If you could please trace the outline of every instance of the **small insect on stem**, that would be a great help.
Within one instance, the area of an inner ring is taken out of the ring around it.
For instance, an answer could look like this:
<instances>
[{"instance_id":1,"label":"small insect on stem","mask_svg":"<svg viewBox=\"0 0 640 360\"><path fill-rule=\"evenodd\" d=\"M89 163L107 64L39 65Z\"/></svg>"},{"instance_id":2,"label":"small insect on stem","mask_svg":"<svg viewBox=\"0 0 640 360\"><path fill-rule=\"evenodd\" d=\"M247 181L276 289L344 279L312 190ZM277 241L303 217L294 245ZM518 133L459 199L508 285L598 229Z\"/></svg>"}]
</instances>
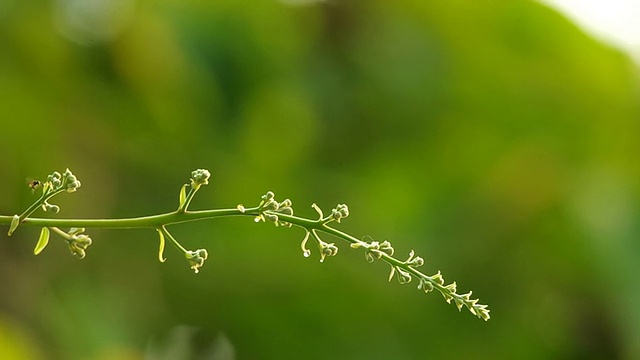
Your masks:
<instances>
[{"instance_id":1,"label":"small insect on stem","mask_svg":"<svg viewBox=\"0 0 640 360\"><path fill-rule=\"evenodd\" d=\"M36 190L42 186L42 182L38 181L40 180L32 180L28 181L28 187L32 189L32 193L35 193Z\"/></svg>"}]
</instances>

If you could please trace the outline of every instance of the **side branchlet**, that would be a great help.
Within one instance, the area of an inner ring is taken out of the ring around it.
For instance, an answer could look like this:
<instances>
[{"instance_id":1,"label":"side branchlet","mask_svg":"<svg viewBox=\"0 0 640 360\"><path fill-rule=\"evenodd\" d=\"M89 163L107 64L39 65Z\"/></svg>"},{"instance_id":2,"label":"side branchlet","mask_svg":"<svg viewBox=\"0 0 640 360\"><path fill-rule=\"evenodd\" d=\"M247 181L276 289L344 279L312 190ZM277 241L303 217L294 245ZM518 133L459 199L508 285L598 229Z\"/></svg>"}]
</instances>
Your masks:
<instances>
[{"instance_id":1,"label":"side branchlet","mask_svg":"<svg viewBox=\"0 0 640 360\"><path fill-rule=\"evenodd\" d=\"M59 206L48 203L51 198L63 192L73 193L79 188L81 187L81 183L69 169L67 169L61 174L58 172L54 172L47 177L47 179L41 187L42 189L42 195L20 215L14 215L8 232L8 236L11 236L12 234L22 222L40 207L45 211L49 211L57 214L60 210ZM35 186L30 186L35 190Z\"/></svg>"},{"instance_id":2,"label":"side branchlet","mask_svg":"<svg viewBox=\"0 0 640 360\"><path fill-rule=\"evenodd\" d=\"M191 201L195 195L202 185L206 185L209 183L208 181L211 175L209 171L205 169L198 169L191 172L190 184L183 185L180 191L179 198L179 203L178 212L186 212L189 205Z\"/></svg>"},{"instance_id":3,"label":"side branchlet","mask_svg":"<svg viewBox=\"0 0 640 360\"><path fill-rule=\"evenodd\" d=\"M373 240L369 242L363 241L353 242L350 247L356 249L365 248L365 257L369 263L378 260L382 260L388 263L390 267L389 282L396 276L400 284L406 284L411 282L414 276L418 279L418 289L428 293L435 289L439 291L448 303L454 301L459 311L465 305L471 313L484 320L489 320L490 317L487 305L478 304L478 299L471 299L471 292L461 295L457 293L457 286L456 282L446 285L443 277L439 270L436 274L429 276L415 269L425 264L424 260L421 256L416 256L413 250L410 251L408 257L404 262L392 257L395 250L387 240L380 243Z\"/></svg>"},{"instance_id":4,"label":"side branchlet","mask_svg":"<svg viewBox=\"0 0 640 360\"><path fill-rule=\"evenodd\" d=\"M50 227L51 230L61 236L66 242L72 254L76 256L81 259L85 258L87 249L92 243L92 239L88 235L84 234L85 228L72 228L67 232L64 231L56 227Z\"/></svg>"},{"instance_id":5,"label":"side branchlet","mask_svg":"<svg viewBox=\"0 0 640 360\"><path fill-rule=\"evenodd\" d=\"M327 243L320 238L319 233L326 232L350 242L353 249L365 248L365 259L371 263L377 260L383 260L390 265L389 281L396 276L400 284L410 283L415 276L418 280L418 288L428 293L435 288L442 294L448 303L454 302L459 310L465 305L471 313L485 320L490 318L488 309L486 305L477 304L478 300L470 298L471 293L461 295L456 293L456 282L446 286L440 272L430 277L415 269L424 265L424 259L411 250L407 259L402 261L393 257L395 250L389 241L361 241L349 235L332 228L328 224L334 221L339 224L343 218L349 217L349 210L347 204L339 204L331 210L330 215L326 216L318 205L312 203L312 207L317 213L319 218L315 221L291 217L293 210L288 214L283 214L281 203L276 202L274 192L269 192L262 197L258 207L262 212L255 218L256 222L269 220L277 225L283 223L302 227L305 231L305 235L301 243L301 248L304 256L309 257L311 252L306 246L309 239L314 239L318 245L321 263L329 256L334 256L339 252L334 243ZM291 202L287 199L286 207L291 208Z\"/></svg>"},{"instance_id":6,"label":"side branchlet","mask_svg":"<svg viewBox=\"0 0 640 360\"><path fill-rule=\"evenodd\" d=\"M158 255L160 262L166 261L163 255L164 250L165 238L169 240L184 256L195 273L199 273L200 269L203 265L208 256L206 249L198 249L194 251L188 250L181 245L166 228L164 225L156 228L160 238L160 246Z\"/></svg>"},{"instance_id":7,"label":"side branchlet","mask_svg":"<svg viewBox=\"0 0 640 360\"><path fill-rule=\"evenodd\" d=\"M258 212L254 219L255 222L264 222L268 221L273 223L277 226L292 227L292 224L280 219L279 215L292 216L293 212L292 203L288 198L281 202L275 201L275 194L269 190L266 194L261 197L261 201L257 208ZM238 206L242 208L242 205Z\"/></svg>"}]
</instances>

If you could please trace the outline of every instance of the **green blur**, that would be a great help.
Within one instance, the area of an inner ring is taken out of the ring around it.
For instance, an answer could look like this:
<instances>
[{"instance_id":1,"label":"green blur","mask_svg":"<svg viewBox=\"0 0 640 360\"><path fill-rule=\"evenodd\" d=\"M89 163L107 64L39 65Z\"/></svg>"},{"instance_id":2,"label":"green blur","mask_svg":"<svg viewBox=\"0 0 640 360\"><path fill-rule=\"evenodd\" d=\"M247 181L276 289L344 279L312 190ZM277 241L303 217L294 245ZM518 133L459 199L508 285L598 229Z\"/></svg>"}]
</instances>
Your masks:
<instances>
[{"instance_id":1,"label":"green blur","mask_svg":"<svg viewBox=\"0 0 640 360\"><path fill-rule=\"evenodd\" d=\"M25 180L70 168L83 185L76 193L57 196L60 218L116 218L157 214L177 208L180 189L195 168L210 169L212 176L190 205L191 210L256 205L267 190L292 201L296 213L315 218L312 202L328 212L339 203L349 204L350 216L337 227L355 236L391 241L400 259L412 249L426 260L422 270L430 275L441 269L447 283L456 280L460 294L472 290L492 311L488 323L445 303L439 293L424 294L414 286L387 282L388 266L367 263L362 253L335 239L339 254L320 263L317 249L306 259L299 247L305 232L237 218L171 226L171 233L188 249L207 248L209 259L195 275L179 252L167 247L165 264L158 261L158 236L154 230L86 229L94 242L80 261L54 233L42 254L33 256L40 228L21 227L10 237L0 228L0 359L640 359L640 96L638 69L626 55L590 37L555 12L533 1L337 0L302 5L277 0L153 1L86 1L113 7L94 9L72 0L48 2L9 0L0 2L0 215L18 215L36 199Z\"/></svg>"}]
</instances>

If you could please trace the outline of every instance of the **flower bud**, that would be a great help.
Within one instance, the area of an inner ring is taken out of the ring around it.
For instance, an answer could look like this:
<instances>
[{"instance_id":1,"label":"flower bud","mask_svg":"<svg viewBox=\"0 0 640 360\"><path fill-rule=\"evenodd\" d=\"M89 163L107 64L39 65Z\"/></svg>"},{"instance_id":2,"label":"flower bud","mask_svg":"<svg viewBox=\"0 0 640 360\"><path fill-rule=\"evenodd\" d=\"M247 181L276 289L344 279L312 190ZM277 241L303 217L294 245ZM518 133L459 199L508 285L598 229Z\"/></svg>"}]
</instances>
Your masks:
<instances>
[{"instance_id":1,"label":"flower bud","mask_svg":"<svg viewBox=\"0 0 640 360\"><path fill-rule=\"evenodd\" d=\"M405 284L411 282L412 278L411 274L409 272L405 271L399 267L396 267L397 273L398 273L398 277L400 284Z\"/></svg>"},{"instance_id":2,"label":"flower bud","mask_svg":"<svg viewBox=\"0 0 640 360\"><path fill-rule=\"evenodd\" d=\"M77 180L76 176L72 174L72 172L67 168L63 174L61 187L62 186L67 192L71 193L74 192L78 189L77 188L81 187L81 184L79 180Z\"/></svg>"},{"instance_id":3,"label":"flower bud","mask_svg":"<svg viewBox=\"0 0 640 360\"><path fill-rule=\"evenodd\" d=\"M46 202L45 201L42 205L43 210L47 212L59 213L60 209L60 207L56 205L50 204Z\"/></svg>"},{"instance_id":4,"label":"flower bud","mask_svg":"<svg viewBox=\"0 0 640 360\"><path fill-rule=\"evenodd\" d=\"M206 185L208 184L208 180L210 177L210 173L208 170L204 169L198 169L191 172L191 184L192 188L197 190L201 185Z\"/></svg>"},{"instance_id":5,"label":"flower bud","mask_svg":"<svg viewBox=\"0 0 640 360\"><path fill-rule=\"evenodd\" d=\"M334 256L338 253L338 249L335 245L334 243L325 243L321 241L319 243L320 254L321 256L320 262L324 262L325 257L330 256Z\"/></svg>"},{"instance_id":6,"label":"flower bud","mask_svg":"<svg viewBox=\"0 0 640 360\"><path fill-rule=\"evenodd\" d=\"M81 232L85 230L83 229L72 228L69 234L71 237L67 241L70 250L72 254L82 259L86 256L86 250L92 243L92 239L87 235L82 234L78 235L80 231Z\"/></svg>"},{"instance_id":7,"label":"flower bud","mask_svg":"<svg viewBox=\"0 0 640 360\"><path fill-rule=\"evenodd\" d=\"M346 204L338 204L337 207L332 210L332 214L331 215L332 219L338 222L343 218L344 218L348 217L349 213L348 208Z\"/></svg>"},{"instance_id":8,"label":"flower bud","mask_svg":"<svg viewBox=\"0 0 640 360\"><path fill-rule=\"evenodd\" d=\"M274 199L275 195L272 191L268 191L268 192L260 198L265 201L266 201Z\"/></svg>"},{"instance_id":9,"label":"flower bud","mask_svg":"<svg viewBox=\"0 0 640 360\"><path fill-rule=\"evenodd\" d=\"M418 256L414 257L409 263L410 266L418 267L424 265L424 260L422 257Z\"/></svg>"},{"instance_id":10,"label":"flower bud","mask_svg":"<svg viewBox=\"0 0 640 360\"><path fill-rule=\"evenodd\" d=\"M208 257L208 252L204 249L199 249L195 251L186 251L185 256L195 273L198 273L200 268L203 266L204 262Z\"/></svg>"}]
</instances>

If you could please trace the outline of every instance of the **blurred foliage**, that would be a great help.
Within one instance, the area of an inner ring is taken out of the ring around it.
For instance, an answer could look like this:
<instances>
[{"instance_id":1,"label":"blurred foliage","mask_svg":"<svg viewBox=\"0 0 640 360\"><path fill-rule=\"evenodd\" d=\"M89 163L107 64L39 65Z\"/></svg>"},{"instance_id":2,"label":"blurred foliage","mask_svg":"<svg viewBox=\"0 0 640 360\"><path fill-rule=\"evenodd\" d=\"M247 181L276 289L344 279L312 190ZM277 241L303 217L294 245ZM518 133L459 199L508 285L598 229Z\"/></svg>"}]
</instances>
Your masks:
<instances>
[{"instance_id":1,"label":"blurred foliage","mask_svg":"<svg viewBox=\"0 0 640 360\"><path fill-rule=\"evenodd\" d=\"M154 231L89 230L95 244L81 262L54 240L39 257L31 255L39 229L21 228L10 238L0 234L0 359L163 359L175 357L211 359L465 359L640 359L640 261L639 93L637 69L625 55L586 36L565 18L532 1L333 0L302 5L292 1L60 1L0 1L0 169L0 214L20 213L34 198L23 180L70 167L84 184L77 194L59 197L63 217L121 217L156 213L175 208L179 189L194 168L210 168L213 182L193 201L192 209L255 204L267 189L292 200L296 211L313 217L312 202L329 209L339 203L348 203L352 216L341 226L355 235L391 240L399 252L424 254L426 272L441 271L463 291L470 289L491 307L492 319L486 323L456 310L436 296L385 282L388 268L367 262L343 243L339 255L322 264L300 255L301 232L235 219L188 224L171 229L188 247L209 249L210 259L197 276L168 248L166 264L157 263L157 237Z\"/></svg>"}]
</instances>

